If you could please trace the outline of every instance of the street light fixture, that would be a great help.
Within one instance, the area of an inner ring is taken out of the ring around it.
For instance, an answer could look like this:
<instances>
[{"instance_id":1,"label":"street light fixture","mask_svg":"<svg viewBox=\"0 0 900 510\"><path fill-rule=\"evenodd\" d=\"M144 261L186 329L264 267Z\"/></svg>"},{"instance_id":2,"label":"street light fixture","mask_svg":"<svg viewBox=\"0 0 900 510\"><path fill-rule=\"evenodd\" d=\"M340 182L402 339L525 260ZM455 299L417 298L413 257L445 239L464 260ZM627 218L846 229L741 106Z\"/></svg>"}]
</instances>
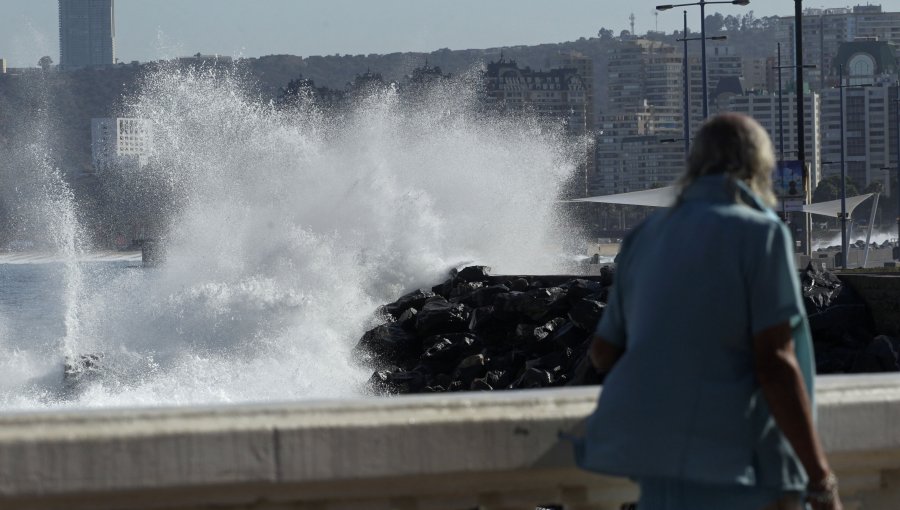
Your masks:
<instances>
[{"instance_id":1,"label":"street light fixture","mask_svg":"<svg viewBox=\"0 0 900 510\"><path fill-rule=\"evenodd\" d=\"M699 0L699 2L676 4L665 4L656 6L656 10L662 11L671 9L677 7L681 7L699 5L701 17L701 64L703 103L703 116L705 120L708 116L708 102L706 54L705 15L705 6L712 4L728 4L745 6L749 4L750 0L730 0L715 1Z\"/></svg>"}]
</instances>

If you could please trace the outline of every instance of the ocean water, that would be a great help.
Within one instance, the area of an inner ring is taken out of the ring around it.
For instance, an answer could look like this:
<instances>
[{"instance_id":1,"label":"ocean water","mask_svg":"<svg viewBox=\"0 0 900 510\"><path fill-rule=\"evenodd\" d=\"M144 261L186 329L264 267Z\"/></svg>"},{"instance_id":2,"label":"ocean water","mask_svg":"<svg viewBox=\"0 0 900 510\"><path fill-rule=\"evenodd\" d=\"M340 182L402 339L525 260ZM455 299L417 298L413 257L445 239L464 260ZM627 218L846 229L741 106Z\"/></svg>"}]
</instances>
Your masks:
<instances>
[{"instance_id":1,"label":"ocean water","mask_svg":"<svg viewBox=\"0 0 900 510\"><path fill-rule=\"evenodd\" d=\"M70 407L183 405L361 396L371 371L355 359L351 350L362 333L377 321L376 308L407 291L442 280L449 269L474 262L492 266L496 273L552 273L560 269L559 247L571 242L572 231L557 202L558 189L575 171L581 141L568 139L561 128L524 114L514 118L486 114L477 107L476 80L466 76L431 87L419 101L407 102L391 87L360 99L347 112L326 112L307 102L285 112L254 96L252 83L239 73L164 68L144 77L139 93L123 99L121 116L145 119L152 133L148 167L99 175L105 191L154 221L166 261L157 268L136 268L122 262L88 262L79 205L50 159L56 145L51 117L39 114L18 129L19 137L0 149L0 160L12 162L0 169L0 196L17 231L39 240L54 262L39 264L0 264L0 410ZM87 365L76 364L65 379L64 363L95 355ZM33 87L39 102L42 87Z\"/></svg>"}]
</instances>

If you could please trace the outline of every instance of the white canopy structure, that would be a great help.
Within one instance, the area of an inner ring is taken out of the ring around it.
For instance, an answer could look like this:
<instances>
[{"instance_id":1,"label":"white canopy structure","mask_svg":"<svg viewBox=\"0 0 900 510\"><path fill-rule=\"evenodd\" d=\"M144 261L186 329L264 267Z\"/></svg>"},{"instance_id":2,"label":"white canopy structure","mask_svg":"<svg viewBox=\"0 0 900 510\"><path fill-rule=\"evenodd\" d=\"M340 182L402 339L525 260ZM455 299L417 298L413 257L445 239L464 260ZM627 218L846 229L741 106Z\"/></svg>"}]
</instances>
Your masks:
<instances>
[{"instance_id":1,"label":"white canopy structure","mask_svg":"<svg viewBox=\"0 0 900 510\"><path fill-rule=\"evenodd\" d=\"M803 212L819 215L828 216L834 218L839 218L841 209L841 199L806 205L802 207ZM846 198L846 211L848 215L851 215L854 209L867 199L873 196L875 193L868 193L870 194L858 195Z\"/></svg>"},{"instance_id":2,"label":"white canopy structure","mask_svg":"<svg viewBox=\"0 0 900 510\"><path fill-rule=\"evenodd\" d=\"M589 197L570 200L574 202L588 202L657 207L669 207L673 205L677 197L676 186L668 186L660 188L610 195ZM807 213L828 216L833 218L838 217L841 209L841 200L835 200L802 206L802 211ZM874 195L873 193L846 197L846 209L848 216L863 202Z\"/></svg>"},{"instance_id":3,"label":"white canopy structure","mask_svg":"<svg viewBox=\"0 0 900 510\"><path fill-rule=\"evenodd\" d=\"M659 188L611 195L590 197L571 200L573 202L587 202L630 205L654 207L669 207L675 204L677 194L675 185ZM876 199L868 226L863 267L867 264L870 239L874 222L875 209L877 209L878 201L877 194L872 193L846 197L845 205L848 218L856 208L863 202L874 195ZM841 199L802 206L802 212L836 218L840 218L841 204Z\"/></svg>"},{"instance_id":4,"label":"white canopy structure","mask_svg":"<svg viewBox=\"0 0 900 510\"><path fill-rule=\"evenodd\" d=\"M590 197L571 200L573 202L590 202L657 207L669 207L673 205L677 196L676 186L668 186L666 187L611 195Z\"/></svg>"}]
</instances>

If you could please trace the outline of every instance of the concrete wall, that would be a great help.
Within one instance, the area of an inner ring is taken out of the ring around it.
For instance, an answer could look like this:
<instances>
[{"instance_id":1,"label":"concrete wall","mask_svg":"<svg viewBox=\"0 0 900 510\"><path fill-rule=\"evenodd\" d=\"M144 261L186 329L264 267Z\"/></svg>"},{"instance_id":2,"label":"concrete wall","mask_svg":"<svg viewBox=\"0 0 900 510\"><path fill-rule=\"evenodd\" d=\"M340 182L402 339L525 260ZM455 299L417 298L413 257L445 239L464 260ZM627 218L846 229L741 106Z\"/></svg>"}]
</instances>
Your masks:
<instances>
[{"instance_id":1,"label":"concrete wall","mask_svg":"<svg viewBox=\"0 0 900 510\"><path fill-rule=\"evenodd\" d=\"M584 473L574 468L569 445L558 437L559 431L576 431L594 406L598 388L479 393L204 408L73 411L0 415L0 508L5 509L381 509L532 509L539 503L563 503L572 509L618 509L622 502L636 500L636 488L627 481ZM900 375L820 377L818 390L820 429L850 508L900 509Z\"/></svg>"}]
</instances>

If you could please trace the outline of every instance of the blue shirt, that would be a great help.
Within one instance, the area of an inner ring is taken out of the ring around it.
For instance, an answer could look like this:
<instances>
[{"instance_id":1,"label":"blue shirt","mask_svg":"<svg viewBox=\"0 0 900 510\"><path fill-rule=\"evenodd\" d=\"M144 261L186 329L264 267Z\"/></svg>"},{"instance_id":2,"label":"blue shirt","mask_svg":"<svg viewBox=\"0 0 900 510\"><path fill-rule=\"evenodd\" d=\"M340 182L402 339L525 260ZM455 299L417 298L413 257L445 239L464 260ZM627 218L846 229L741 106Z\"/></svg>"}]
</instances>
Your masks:
<instances>
[{"instance_id":1,"label":"blue shirt","mask_svg":"<svg viewBox=\"0 0 900 510\"><path fill-rule=\"evenodd\" d=\"M802 303L789 232L783 223L742 184L720 175L702 177L685 189L680 203L671 209L656 212L626 237L617 260L616 279L596 334L625 350L606 378L597 407L587 421L587 432L575 451L582 468L634 478L665 477L712 483L736 484L803 491L807 477L793 450L771 418L753 369L753 335L785 321L791 323L798 359L812 397L813 365L811 339Z\"/></svg>"}]
</instances>

